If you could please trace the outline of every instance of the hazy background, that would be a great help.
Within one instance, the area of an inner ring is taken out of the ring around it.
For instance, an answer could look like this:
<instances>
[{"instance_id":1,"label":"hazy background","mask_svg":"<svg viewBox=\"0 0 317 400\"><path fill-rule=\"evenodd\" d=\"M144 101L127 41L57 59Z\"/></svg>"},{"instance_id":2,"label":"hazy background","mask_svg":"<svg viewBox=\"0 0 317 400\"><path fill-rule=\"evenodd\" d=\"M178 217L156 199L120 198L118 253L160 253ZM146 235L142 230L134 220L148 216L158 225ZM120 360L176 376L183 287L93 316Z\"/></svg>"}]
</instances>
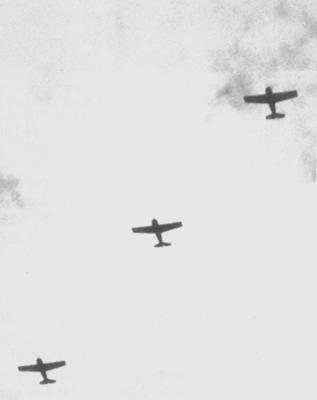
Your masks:
<instances>
[{"instance_id":1,"label":"hazy background","mask_svg":"<svg viewBox=\"0 0 317 400\"><path fill-rule=\"evenodd\" d=\"M0 153L0 307L1 329L0 396L6 399L208 399L316 399L316 393L316 158L316 114L317 6L315 2L238 1L70 1L4 0L0 9L0 118L1 130ZM278 104L278 111L287 113L284 120L268 121L269 107L243 104L243 95L262 93L269 84L277 91L298 90L299 98ZM130 228L149 224L153 217L164 223L182 220L184 227L163 236L174 245L160 250L153 247L157 240L150 235L133 235ZM66 360L67 366L48 374L57 381L56 385L39 386L40 374L20 373L17 366L34 363L37 356L46 361Z\"/></svg>"}]
</instances>

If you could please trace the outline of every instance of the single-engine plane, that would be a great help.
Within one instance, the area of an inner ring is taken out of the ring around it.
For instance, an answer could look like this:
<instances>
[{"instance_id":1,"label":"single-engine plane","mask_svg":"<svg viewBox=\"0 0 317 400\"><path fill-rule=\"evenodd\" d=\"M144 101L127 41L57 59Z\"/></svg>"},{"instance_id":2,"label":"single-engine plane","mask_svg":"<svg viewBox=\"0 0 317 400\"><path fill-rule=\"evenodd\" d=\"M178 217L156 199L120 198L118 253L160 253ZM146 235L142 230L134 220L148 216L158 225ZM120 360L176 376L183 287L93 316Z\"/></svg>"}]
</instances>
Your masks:
<instances>
[{"instance_id":1,"label":"single-engine plane","mask_svg":"<svg viewBox=\"0 0 317 400\"><path fill-rule=\"evenodd\" d=\"M265 93L261 95L245 96L243 100L247 103L253 103L268 104L271 110L271 114L265 117L267 119L271 119L284 118L285 114L276 113L276 103L282 101L286 100L291 99L298 96L297 91L293 91L281 92L273 93L272 88L267 86Z\"/></svg>"},{"instance_id":2,"label":"single-engine plane","mask_svg":"<svg viewBox=\"0 0 317 400\"><path fill-rule=\"evenodd\" d=\"M170 243L163 242L162 237L162 233L171 230L181 227L182 227L182 223L180 222L171 223L165 224L159 224L157 220L153 218L152 223L152 225L143 227L133 228L132 227L132 231L135 233L144 233L155 234L157 238L159 243L158 243L154 246L157 247L169 246L172 244Z\"/></svg>"},{"instance_id":3,"label":"single-engine plane","mask_svg":"<svg viewBox=\"0 0 317 400\"><path fill-rule=\"evenodd\" d=\"M44 380L39 383L42 384L47 384L54 383L57 381L49 379L47 377L46 371L61 367L66 365L65 361L54 362L48 363L43 363L42 359L38 358L35 365L22 366L18 367L18 370L21 371L40 372Z\"/></svg>"}]
</instances>

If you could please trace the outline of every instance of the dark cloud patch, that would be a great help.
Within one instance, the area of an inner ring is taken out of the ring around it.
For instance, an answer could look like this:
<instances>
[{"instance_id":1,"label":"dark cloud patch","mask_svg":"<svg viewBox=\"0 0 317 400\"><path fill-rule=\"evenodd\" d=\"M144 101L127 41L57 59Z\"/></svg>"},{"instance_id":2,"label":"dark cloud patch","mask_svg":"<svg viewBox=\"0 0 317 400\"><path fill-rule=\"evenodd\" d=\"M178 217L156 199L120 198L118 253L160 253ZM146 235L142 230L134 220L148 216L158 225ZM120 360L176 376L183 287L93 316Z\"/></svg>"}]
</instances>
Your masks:
<instances>
[{"instance_id":1,"label":"dark cloud patch","mask_svg":"<svg viewBox=\"0 0 317 400\"><path fill-rule=\"evenodd\" d=\"M296 23L300 23L303 29L303 34L288 43L282 44L279 49L277 57L272 60L272 63L278 65L280 68L284 68L288 70L295 70L304 71L316 64L316 56L310 47L312 45L315 47L317 43L317 21L305 9L301 14L300 18Z\"/></svg>"},{"instance_id":2,"label":"dark cloud patch","mask_svg":"<svg viewBox=\"0 0 317 400\"><path fill-rule=\"evenodd\" d=\"M241 108L245 105L242 101L243 96L247 93L251 91L253 81L252 80L251 76L238 72L232 75L230 80L222 87L216 92L216 99L225 101L233 107L237 109Z\"/></svg>"},{"instance_id":3,"label":"dark cloud patch","mask_svg":"<svg viewBox=\"0 0 317 400\"><path fill-rule=\"evenodd\" d=\"M279 50L278 57L272 60L272 67L273 65L277 68L284 68L288 70L300 70L300 71L308 69L310 65L311 61L307 56L307 55L302 52L301 47L305 44L301 38L298 42L290 44L283 45Z\"/></svg>"},{"instance_id":4,"label":"dark cloud patch","mask_svg":"<svg viewBox=\"0 0 317 400\"><path fill-rule=\"evenodd\" d=\"M218 53L214 62L213 69L218 73L225 76L225 83L220 83L221 85L215 94L215 102L226 103L236 109L244 108L243 96L247 94L251 94L254 83L261 69L260 64L257 69L253 69L255 56L239 42L235 41L231 49L222 53Z\"/></svg>"},{"instance_id":5,"label":"dark cloud patch","mask_svg":"<svg viewBox=\"0 0 317 400\"><path fill-rule=\"evenodd\" d=\"M1 173L0 175L0 205L13 205L18 207L22 207L23 203L21 195L19 189L19 185L20 183L18 179L11 177L4 177Z\"/></svg>"}]
</instances>

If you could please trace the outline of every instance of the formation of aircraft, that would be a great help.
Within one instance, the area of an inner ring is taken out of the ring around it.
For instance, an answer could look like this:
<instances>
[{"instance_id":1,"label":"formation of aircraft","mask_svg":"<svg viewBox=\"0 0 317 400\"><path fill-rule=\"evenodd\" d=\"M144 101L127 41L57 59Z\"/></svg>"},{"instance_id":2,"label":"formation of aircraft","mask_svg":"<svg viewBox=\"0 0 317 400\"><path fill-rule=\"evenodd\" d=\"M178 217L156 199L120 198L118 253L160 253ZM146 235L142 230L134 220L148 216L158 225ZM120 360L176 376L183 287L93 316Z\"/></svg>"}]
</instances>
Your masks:
<instances>
[{"instance_id":1,"label":"formation of aircraft","mask_svg":"<svg viewBox=\"0 0 317 400\"><path fill-rule=\"evenodd\" d=\"M40 372L44 380L39 383L42 384L49 384L57 382L55 381L47 378L47 371L65 366L66 365L65 361L61 361L48 363L43 363L42 359L38 358L35 365L22 366L18 367L19 372L20 371L39 372Z\"/></svg>"},{"instance_id":2,"label":"formation of aircraft","mask_svg":"<svg viewBox=\"0 0 317 400\"><path fill-rule=\"evenodd\" d=\"M158 240L158 243L154 246L157 247L169 246L172 244L170 243L163 242L162 237L162 233L171 230L181 227L182 227L182 223L180 222L171 223L163 224L159 224L157 220L153 218L152 223L152 225L143 227L132 228L133 233L142 233L155 234Z\"/></svg>"},{"instance_id":3,"label":"formation of aircraft","mask_svg":"<svg viewBox=\"0 0 317 400\"><path fill-rule=\"evenodd\" d=\"M271 114L265 117L268 119L273 119L284 118L286 114L276 113L276 103L282 101L294 98L298 96L297 91L290 91L273 93L272 88L266 87L265 94L257 95L245 96L243 100L247 103L251 103L268 104L271 110ZM157 220L153 219L151 225L147 226L132 228L133 233L140 233L155 234L157 238L158 242L154 247L162 247L169 246L172 244L163 241L162 237L162 233L182 227L182 223L178 222L162 224L159 224ZM44 363L41 358L37 358L36 363L37 364L17 367L19 371L40 372L43 378L40 384L49 384L54 383L57 381L47 378L47 371L65 366L67 362L63 361Z\"/></svg>"},{"instance_id":4,"label":"formation of aircraft","mask_svg":"<svg viewBox=\"0 0 317 400\"><path fill-rule=\"evenodd\" d=\"M268 104L271 110L271 114L265 117L267 119L271 119L284 118L285 114L276 113L276 103L282 101L286 100L291 99L298 96L297 91L290 91L273 93L272 88L267 87L265 93L260 95L245 96L243 100L247 103L251 103Z\"/></svg>"},{"instance_id":5,"label":"formation of aircraft","mask_svg":"<svg viewBox=\"0 0 317 400\"><path fill-rule=\"evenodd\" d=\"M133 233L148 233L155 234L158 240L158 244L155 245L155 247L160 247L169 246L172 244L167 243L162 240L162 233L171 230L182 227L182 223L180 222L171 223L163 224L159 224L157 220L153 218L151 226L132 228ZM51 384L57 381L47 378L47 371L65 366L67 362L63 361L53 362L48 363L44 363L41 358L37 358L35 365L19 366L17 370L24 372L38 372L42 374L43 379L39 384Z\"/></svg>"}]
</instances>

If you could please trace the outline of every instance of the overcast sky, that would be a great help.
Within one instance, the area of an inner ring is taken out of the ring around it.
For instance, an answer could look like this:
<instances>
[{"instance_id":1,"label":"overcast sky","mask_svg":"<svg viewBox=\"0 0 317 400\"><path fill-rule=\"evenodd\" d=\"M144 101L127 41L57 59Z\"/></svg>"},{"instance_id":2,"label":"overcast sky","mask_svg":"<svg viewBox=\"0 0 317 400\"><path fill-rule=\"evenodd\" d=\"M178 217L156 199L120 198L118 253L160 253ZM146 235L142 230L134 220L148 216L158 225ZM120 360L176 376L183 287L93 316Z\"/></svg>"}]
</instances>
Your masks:
<instances>
[{"instance_id":1,"label":"overcast sky","mask_svg":"<svg viewBox=\"0 0 317 400\"><path fill-rule=\"evenodd\" d=\"M316 118L317 4L313 1L238 1L148 1L54 0L40 1L4 0L0 9L0 118L1 128L0 151L0 321L0 397L10 400L49 399L220 399L316 399L316 222ZM268 84L276 91L298 90L298 98L278 104L277 110L287 114L285 119L267 121L268 106L244 104L243 95L263 93ZM161 223L183 221L183 227L162 236L173 246L155 249L156 238L150 235L133 235L130 228L149 224L154 217ZM20 373L16 367L34 363L38 356L47 362L65 360L68 365L47 375L57 381L56 385L39 386L40 374Z\"/></svg>"}]
</instances>

